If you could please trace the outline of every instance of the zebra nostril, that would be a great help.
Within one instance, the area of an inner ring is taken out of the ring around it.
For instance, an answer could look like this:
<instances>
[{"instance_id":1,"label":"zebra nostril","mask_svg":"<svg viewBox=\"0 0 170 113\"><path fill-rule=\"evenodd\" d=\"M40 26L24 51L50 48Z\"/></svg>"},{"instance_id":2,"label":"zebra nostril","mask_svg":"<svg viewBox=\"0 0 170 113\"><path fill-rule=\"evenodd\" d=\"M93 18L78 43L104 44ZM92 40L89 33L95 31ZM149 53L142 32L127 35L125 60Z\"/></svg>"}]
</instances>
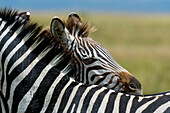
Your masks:
<instances>
[{"instance_id":1,"label":"zebra nostril","mask_svg":"<svg viewBox=\"0 0 170 113\"><path fill-rule=\"evenodd\" d=\"M133 92L139 91L142 90L141 84L140 83L136 78L132 77L131 78L131 79L128 85L128 88Z\"/></svg>"},{"instance_id":2,"label":"zebra nostril","mask_svg":"<svg viewBox=\"0 0 170 113\"><path fill-rule=\"evenodd\" d=\"M137 88L135 84L131 83L130 82L129 87L131 90L136 90Z\"/></svg>"}]
</instances>

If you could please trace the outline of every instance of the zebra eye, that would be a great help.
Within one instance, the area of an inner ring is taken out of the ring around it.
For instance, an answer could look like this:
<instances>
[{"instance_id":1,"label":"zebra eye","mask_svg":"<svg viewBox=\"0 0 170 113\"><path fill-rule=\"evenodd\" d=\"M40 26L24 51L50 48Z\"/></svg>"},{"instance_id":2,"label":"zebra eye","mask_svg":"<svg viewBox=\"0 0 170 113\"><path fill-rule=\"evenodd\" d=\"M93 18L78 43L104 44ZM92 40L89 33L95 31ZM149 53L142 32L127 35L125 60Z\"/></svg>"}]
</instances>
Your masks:
<instances>
[{"instance_id":1,"label":"zebra eye","mask_svg":"<svg viewBox=\"0 0 170 113\"><path fill-rule=\"evenodd\" d=\"M95 62L96 60L97 62L97 59L92 57L88 58L83 59L83 62L87 65Z\"/></svg>"},{"instance_id":2,"label":"zebra eye","mask_svg":"<svg viewBox=\"0 0 170 113\"><path fill-rule=\"evenodd\" d=\"M83 57L87 57L87 53L86 52L83 48L79 48L79 50L81 54Z\"/></svg>"}]
</instances>

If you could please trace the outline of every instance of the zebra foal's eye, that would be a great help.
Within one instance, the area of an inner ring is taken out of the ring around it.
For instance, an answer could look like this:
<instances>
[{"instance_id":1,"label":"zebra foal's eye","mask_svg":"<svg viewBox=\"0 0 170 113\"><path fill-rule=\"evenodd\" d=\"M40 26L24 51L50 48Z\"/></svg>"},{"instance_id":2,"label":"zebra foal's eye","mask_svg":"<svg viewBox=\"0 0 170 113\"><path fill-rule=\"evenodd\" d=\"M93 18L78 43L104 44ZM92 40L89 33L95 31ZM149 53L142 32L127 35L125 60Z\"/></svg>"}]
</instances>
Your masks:
<instances>
[{"instance_id":1,"label":"zebra foal's eye","mask_svg":"<svg viewBox=\"0 0 170 113\"><path fill-rule=\"evenodd\" d=\"M97 59L92 57L88 58L83 59L83 62L86 64L90 64L96 61L97 61Z\"/></svg>"}]
</instances>

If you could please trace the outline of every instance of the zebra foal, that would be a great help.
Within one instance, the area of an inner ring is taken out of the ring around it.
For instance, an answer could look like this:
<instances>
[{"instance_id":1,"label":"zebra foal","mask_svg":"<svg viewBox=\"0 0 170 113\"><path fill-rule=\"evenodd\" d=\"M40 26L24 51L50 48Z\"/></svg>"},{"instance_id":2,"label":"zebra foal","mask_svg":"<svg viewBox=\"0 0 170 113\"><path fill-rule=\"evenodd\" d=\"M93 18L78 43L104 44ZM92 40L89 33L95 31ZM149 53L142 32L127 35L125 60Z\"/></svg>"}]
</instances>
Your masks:
<instances>
[{"instance_id":1,"label":"zebra foal","mask_svg":"<svg viewBox=\"0 0 170 113\"><path fill-rule=\"evenodd\" d=\"M76 65L76 71L79 76L73 77L76 81L88 84L93 84L103 86L108 88L113 89L117 92L119 91L128 93L133 94L142 94L142 89L141 85L137 79L131 74L117 63L112 57L108 51L102 46L88 37L89 33L93 32L94 29L89 27L87 23L82 22L81 18L76 14L75 13L71 13L68 18L66 22L62 22L58 17L54 17L51 23L51 32L54 37L58 43L62 45L66 50L71 52L72 54L73 59L75 59Z\"/></svg>"}]
</instances>

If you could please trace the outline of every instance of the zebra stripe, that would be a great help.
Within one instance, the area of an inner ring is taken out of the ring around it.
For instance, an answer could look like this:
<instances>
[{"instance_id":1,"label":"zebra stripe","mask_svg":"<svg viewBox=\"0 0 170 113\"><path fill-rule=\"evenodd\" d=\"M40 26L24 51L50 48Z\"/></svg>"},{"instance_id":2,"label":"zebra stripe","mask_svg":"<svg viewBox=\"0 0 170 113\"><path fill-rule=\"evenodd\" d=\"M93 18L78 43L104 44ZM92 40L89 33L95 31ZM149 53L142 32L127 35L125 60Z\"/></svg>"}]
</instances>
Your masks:
<instances>
[{"instance_id":1,"label":"zebra stripe","mask_svg":"<svg viewBox=\"0 0 170 113\"><path fill-rule=\"evenodd\" d=\"M127 105L128 107L126 109L126 113L130 113L130 108L131 108L133 103L133 99L136 97L132 95L129 100Z\"/></svg>"},{"instance_id":2,"label":"zebra stripe","mask_svg":"<svg viewBox=\"0 0 170 113\"><path fill-rule=\"evenodd\" d=\"M161 105L161 106L156 109L153 113L160 113L167 110L169 111L166 112L170 111L170 105L170 101L166 103ZM169 110L168 110L168 109L169 109Z\"/></svg>"},{"instance_id":3,"label":"zebra stripe","mask_svg":"<svg viewBox=\"0 0 170 113\"><path fill-rule=\"evenodd\" d=\"M93 85L88 87L87 88L83 93L80 99L80 103L78 104L77 113L80 113L84 102L85 100L85 98L89 92L92 88L96 87L97 86Z\"/></svg>"},{"instance_id":4,"label":"zebra stripe","mask_svg":"<svg viewBox=\"0 0 170 113\"><path fill-rule=\"evenodd\" d=\"M62 112L68 112L68 110L70 106L72 101L73 101L73 97L74 97L78 89L82 84L81 83L79 84L75 87L74 87L72 92L69 97L68 102L65 107L64 111Z\"/></svg>"},{"instance_id":5,"label":"zebra stripe","mask_svg":"<svg viewBox=\"0 0 170 113\"><path fill-rule=\"evenodd\" d=\"M114 109L112 113L119 113L119 111L120 99L122 95L122 93L118 93L116 97L114 105Z\"/></svg>"},{"instance_id":6,"label":"zebra stripe","mask_svg":"<svg viewBox=\"0 0 170 113\"><path fill-rule=\"evenodd\" d=\"M158 99L158 97L154 98L153 100L149 101L143 105L138 108L136 112L139 113L137 112L141 112L147 108L147 107Z\"/></svg>"},{"instance_id":7,"label":"zebra stripe","mask_svg":"<svg viewBox=\"0 0 170 113\"><path fill-rule=\"evenodd\" d=\"M100 111L105 111L107 104L109 100L109 95L114 91L109 90L109 91L104 97L100 105L99 110Z\"/></svg>"},{"instance_id":8,"label":"zebra stripe","mask_svg":"<svg viewBox=\"0 0 170 113\"><path fill-rule=\"evenodd\" d=\"M7 27L7 28L0 36L0 43L1 41L2 40L5 35L6 37L6 35L16 23L15 21L14 23ZM1 26L2 29L5 28L6 22L3 21L1 25L2 27Z\"/></svg>"},{"instance_id":9,"label":"zebra stripe","mask_svg":"<svg viewBox=\"0 0 170 113\"><path fill-rule=\"evenodd\" d=\"M8 106L6 102L6 100L1 90L0 93L0 112L3 113L9 113Z\"/></svg>"},{"instance_id":10,"label":"zebra stripe","mask_svg":"<svg viewBox=\"0 0 170 113\"><path fill-rule=\"evenodd\" d=\"M3 22L1 18L0 18L2 23L1 23L0 27L0 31L3 29L6 23L4 20Z\"/></svg>"},{"instance_id":11,"label":"zebra stripe","mask_svg":"<svg viewBox=\"0 0 170 113\"><path fill-rule=\"evenodd\" d=\"M71 79L64 87L60 94L58 100L57 98L57 103L56 103L52 113L56 113L54 112L58 111L59 107L61 104L62 98L65 98L63 96L65 92L68 87L69 85L70 87L70 84L75 80Z\"/></svg>"},{"instance_id":12,"label":"zebra stripe","mask_svg":"<svg viewBox=\"0 0 170 113\"><path fill-rule=\"evenodd\" d=\"M87 109L88 112L92 112L92 107L94 107L89 105L92 105L95 103L95 102L99 94L105 90L107 88L102 87L102 88L94 93L91 100L90 100L88 108Z\"/></svg>"}]
</instances>

